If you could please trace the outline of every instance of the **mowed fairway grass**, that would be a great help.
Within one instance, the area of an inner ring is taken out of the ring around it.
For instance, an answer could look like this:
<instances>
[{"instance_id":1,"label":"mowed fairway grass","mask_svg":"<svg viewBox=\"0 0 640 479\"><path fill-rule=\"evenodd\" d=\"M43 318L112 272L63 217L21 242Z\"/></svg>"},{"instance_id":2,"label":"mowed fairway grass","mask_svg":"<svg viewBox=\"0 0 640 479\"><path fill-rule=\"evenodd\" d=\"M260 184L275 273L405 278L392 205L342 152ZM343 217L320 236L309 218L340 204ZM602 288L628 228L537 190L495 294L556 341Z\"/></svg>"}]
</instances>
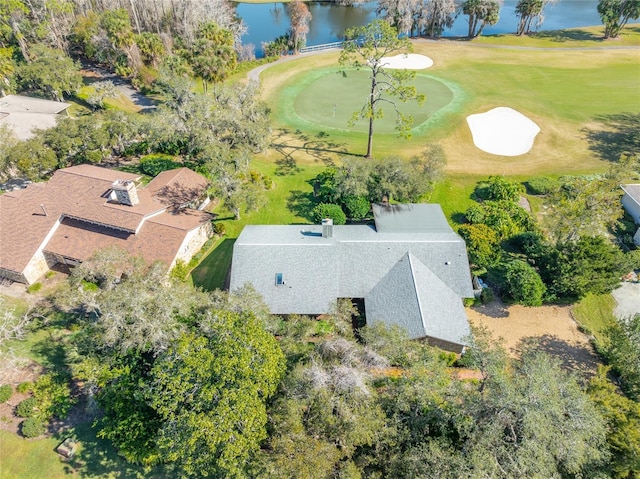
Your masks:
<instances>
[{"instance_id":1,"label":"mowed fairway grass","mask_svg":"<svg viewBox=\"0 0 640 479\"><path fill-rule=\"evenodd\" d=\"M421 151L427 143L438 142L445 148L448 160L447 170L450 174L481 175L499 174L518 175L583 173L602 170L606 164L590 149L592 133L601 130L612 115L628 112L640 113L640 48L631 46L625 49L603 47L602 41L580 42L580 48L570 48L571 43L531 40L532 47L525 48L520 38L517 47L509 47L510 37L505 37L500 47L478 43L414 40L414 52L426 55L434 60L434 67L418 72L444 84L454 95L453 100L428 123L426 128L414 128L412 139L403 139L381 128L374 138L374 155L379 156L397 155L408 158ZM336 88L325 95L309 95L302 100L295 100L297 105L305 105L300 115L292 108L291 91L303 93L321 72L338 66L338 52L301 58L272 66L260 74L264 97L271 107L276 125L311 134L325 133L332 141L344 144L350 154L363 154L366 148L366 134L357 129L350 129L346 123L338 130L328 120L311 122L305 112L311 110L315 101L321 111L315 116L332 114L331 104L336 104L338 109L354 104L352 90ZM536 122L542 128L532 151L517 158L498 157L478 150L473 144L466 120L469 114L484 112L500 105L516 109ZM432 92L424 103L424 108L442 101ZM618 47L625 44L610 42L604 45ZM393 116L392 109L386 108L386 116ZM357 98L367 97L365 89ZM634 37L638 35L637 29L631 29ZM554 44L561 48L548 48Z\"/></svg>"}]
</instances>

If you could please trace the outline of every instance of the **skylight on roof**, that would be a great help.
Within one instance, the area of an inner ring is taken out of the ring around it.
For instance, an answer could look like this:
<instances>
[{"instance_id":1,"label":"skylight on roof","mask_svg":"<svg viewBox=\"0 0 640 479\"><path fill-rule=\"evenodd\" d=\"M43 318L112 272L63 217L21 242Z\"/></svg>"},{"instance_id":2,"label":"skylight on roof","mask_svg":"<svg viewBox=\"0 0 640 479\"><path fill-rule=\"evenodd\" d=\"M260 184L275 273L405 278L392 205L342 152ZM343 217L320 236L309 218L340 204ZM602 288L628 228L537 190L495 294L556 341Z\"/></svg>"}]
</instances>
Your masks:
<instances>
[{"instance_id":1,"label":"skylight on roof","mask_svg":"<svg viewBox=\"0 0 640 479\"><path fill-rule=\"evenodd\" d=\"M275 278L275 282L276 286L281 286L285 284L284 280L283 279L283 274L281 273L276 273Z\"/></svg>"}]
</instances>

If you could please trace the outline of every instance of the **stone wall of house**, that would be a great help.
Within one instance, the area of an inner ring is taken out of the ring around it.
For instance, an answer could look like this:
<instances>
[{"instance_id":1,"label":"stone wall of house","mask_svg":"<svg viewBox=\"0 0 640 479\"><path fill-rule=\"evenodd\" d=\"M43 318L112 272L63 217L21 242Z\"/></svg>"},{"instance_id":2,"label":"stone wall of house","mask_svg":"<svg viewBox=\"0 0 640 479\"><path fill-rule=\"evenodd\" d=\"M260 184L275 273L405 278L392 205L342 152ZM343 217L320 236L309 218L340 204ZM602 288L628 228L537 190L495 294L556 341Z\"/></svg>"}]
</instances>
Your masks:
<instances>
[{"instance_id":1,"label":"stone wall of house","mask_svg":"<svg viewBox=\"0 0 640 479\"><path fill-rule=\"evenodd\" d=\"M170 269L174 267L177 260L183 260L186 264L191 260L192 256L200 250L204 244L213 234L213 230L211 222L207 222L196 229L189 232L186 236L174 260L170 266Z\"/></svg>"},{"instance_id":2,"label":"stone wall of house","mask_svg":"<svg viewBox=\"0 0 640 479\"><path fill-rule=\"evenodd\" d=\"M23 274L29 285L35 282L46 273L50 269L47 261L43 252L39 250L30 261L23 272Z\"/></svg>"}]
</instances>

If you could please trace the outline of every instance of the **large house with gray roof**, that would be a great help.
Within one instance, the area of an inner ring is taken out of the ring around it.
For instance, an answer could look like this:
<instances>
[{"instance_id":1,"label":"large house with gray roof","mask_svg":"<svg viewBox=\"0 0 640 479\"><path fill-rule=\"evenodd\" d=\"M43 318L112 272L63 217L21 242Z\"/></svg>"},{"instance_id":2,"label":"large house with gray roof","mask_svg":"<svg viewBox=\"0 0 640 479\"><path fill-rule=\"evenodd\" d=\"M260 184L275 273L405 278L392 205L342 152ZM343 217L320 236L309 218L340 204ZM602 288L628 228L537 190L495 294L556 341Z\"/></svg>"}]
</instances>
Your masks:
<instances>
[{"instance_id":1,"label":"large house with gray roof","mask_svg":"<svg viewBox=\"0 0 640 479\"><path fill-rule=\"evenodd\" d=\"M147 262L160 261L171 267L179 260L189 261L212 234L211 222L212 216L202 210L208 201L206 178L184 167L159 173L146 187L141 185L139 175L88 165L79 165L57 170L48 182L29 184L26 188L0 194L0 277L31 285L56 264L77 265L92 256L96 250L107 247L117 246L135 256L142 256Z\"/></svg>"},{"instance_id":2,"label":"large house with gray roof","mask_svg":"<svg viewBox=\"0 0 640 479\"><path fill-rule=\"evenodd\" d=\"M414 204L392 205L373 205L375 225L333 225L328 219L321 225L294 225L246 226L234 245L230 284L231 292L249 283L262 295L273 314L302 314L317 315L330 312L339 298L364 299L367 324L382 322L390 326L397 325L405 329L410 338L427 338L430 342L450 350L461 351L470 330L462 299L474 297L465 243L449 226L440 206L436 204Z\"/></svg>"}]
</instances>

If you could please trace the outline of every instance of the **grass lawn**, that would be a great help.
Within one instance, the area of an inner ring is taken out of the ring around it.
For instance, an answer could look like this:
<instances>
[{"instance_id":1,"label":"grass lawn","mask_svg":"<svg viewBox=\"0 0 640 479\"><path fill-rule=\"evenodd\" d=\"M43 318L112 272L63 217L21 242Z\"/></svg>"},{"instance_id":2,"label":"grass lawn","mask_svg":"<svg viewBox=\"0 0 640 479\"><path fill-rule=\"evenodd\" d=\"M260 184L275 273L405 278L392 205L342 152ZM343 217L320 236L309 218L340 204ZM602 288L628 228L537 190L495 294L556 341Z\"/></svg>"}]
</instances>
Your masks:
<instances>
[{"instance_id":1,"label":"grass lawn","mask_svg":"<svg viewBox=\"0 0 640 479\"><path fill-rule=\"evenodd\" d=\"M640 97L637 80L640 74L637 49L567 49L568 45L548 38L522 38L507 36L501 40L501 49L480 43L414 40L414 51L432 57L435 65L424 73L444 83L454 94L454 100L448 108L441 110L427 128L415 128L412 139L400 139L396 135L380 133L374 136L374 152L377 156L398 155L408 157L419 152L427 142L442 143L448 158L447 173L480 175L499 174L516 175L584 173L602 170L610 158L598 144L603 138L598 133L623 113L640 111ZM299 130L311 135L324 134L328 140L344 145L347 152L361 155L365 150L367 134L348 130L346 123L342 130L314 124L292 111L290 93L303 90L299 85L312 81L319 71L337 67L338 52L330 52L273 65L262 73L261 80L264 96L272 108L275 125L292 130ZM474 146L465 118L470 114L486 111L497 106L509 106L521 112L537 123L542 129L531 152L516 158L499 157L482 152ZM330 97L340 107L345 98L353 96L338 88ZM590 39L589 46L601 47L603 42ZM522 49L523 44L544 49ZM546 48L547 43L565 48ZM435 101L428 97L425 105Z\"/></svg>"},{"instance_id":2,"label":"grass lawn","mask_svg":"<svg viewBox=\"0 0 640 479\"><path fill-rule=\"evenodd\" d=\"M606 340L605 336L601 332L616 323L613 311L616 303L611 294L597 295L589 294L579 302L573 306L572 313L576 321L583 327L588 329L593 336L601 343Z\"/></svg>"},{"instance_id":3,"label":"grass lawn","mask_svg":"<svg viewBox=\"0 0 640 479\"><path fill-rule=\"evenodd\" d=\"M145 472L141 468L127 464L118 456L114 448L105 440L97 438L94 431L88 423L83 423L56 437L25 439L9 432L0 430L0 455L2 459L0 467L0 479L43 479L60 479L72 476L86 478L117 478L121 479L134 478L161 478L159 474L152 472ZM56 453L55 448L67 437L75 437L80 443L79 449L75 457L70 462L63 461L61 456Z\"/></svg>"}]
</instances>

